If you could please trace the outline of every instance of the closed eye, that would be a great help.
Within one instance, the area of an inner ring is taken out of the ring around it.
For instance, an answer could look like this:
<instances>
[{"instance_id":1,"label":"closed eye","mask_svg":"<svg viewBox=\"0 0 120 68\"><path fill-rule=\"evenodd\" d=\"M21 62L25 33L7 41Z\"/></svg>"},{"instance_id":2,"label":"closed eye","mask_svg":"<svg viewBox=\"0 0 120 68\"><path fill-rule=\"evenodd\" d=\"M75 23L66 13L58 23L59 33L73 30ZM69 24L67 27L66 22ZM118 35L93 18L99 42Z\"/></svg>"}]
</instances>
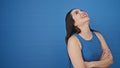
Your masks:
<instances>
[{"instance_id":1,"label":"closed eye","mask_svg":"<svg viewBox=\"0 0 120 68\"><path fill-rule=\"evenodd\" d=\"M76 11L75 10L75 14L78 14L80 12Z\"/></svg>"}]
</instances>

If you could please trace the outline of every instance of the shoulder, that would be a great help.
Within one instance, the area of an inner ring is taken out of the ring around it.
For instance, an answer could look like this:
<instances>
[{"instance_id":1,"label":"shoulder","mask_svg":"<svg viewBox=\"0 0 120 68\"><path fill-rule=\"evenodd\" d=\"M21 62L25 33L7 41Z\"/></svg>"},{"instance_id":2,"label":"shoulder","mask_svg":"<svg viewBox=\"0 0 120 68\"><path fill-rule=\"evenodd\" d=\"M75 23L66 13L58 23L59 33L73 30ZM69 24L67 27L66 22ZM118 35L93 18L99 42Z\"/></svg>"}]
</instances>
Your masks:
<instances>
[{"instance_id":1,"label":"shoulder","mask_svg":"<svg viewBox=\"0 0 120 68\"><path fill-rule=\"evenodd\" d=\"M97 32L95 32L99 39L101 43L102 47L103 50L108 49L109 49L109 48L104 38L101 33Z\"/></svg>"},{"instance_id":2,"label":"shoulder","mask_svg":"<svg viewBox=\"0 0 120 68\"><path fill-rule=\"evenodd\" d=\"M68 48L72 48L70 47L74 48L72 47L77 47L81 48L81 44L79 40L76 36L72 35L68 40Z\"/></svg>"},{"instance_id":3,"label":"shoulder","mask_svg":"<svg viewBox=\"0 0 120 68\"><path fill-rule=\"evenodd\" d=\"M73 35L68 39L68 43L76 43L77 41L77 37Z\"/></svg>"},{"instance_id":4,"label":"shoulder","mask_svg":"<svg viewBox=\"0 0 120 68\"><path fill-rule=\"evenodd\" d=\"M95 33L100 40L104 40L104 39L103 35L99 32L95 32Z\"/></svg>"}]
</instances>

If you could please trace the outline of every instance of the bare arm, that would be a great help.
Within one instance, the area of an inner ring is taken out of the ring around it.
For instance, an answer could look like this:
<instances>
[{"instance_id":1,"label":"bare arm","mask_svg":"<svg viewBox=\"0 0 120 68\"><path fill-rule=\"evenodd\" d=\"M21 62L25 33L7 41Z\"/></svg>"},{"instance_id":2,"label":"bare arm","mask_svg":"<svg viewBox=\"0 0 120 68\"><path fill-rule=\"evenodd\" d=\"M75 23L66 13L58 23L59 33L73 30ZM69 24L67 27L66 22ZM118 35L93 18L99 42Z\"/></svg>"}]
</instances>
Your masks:
<instances>
[{"instance_id":1,"label":"bare arm","mask_svg":"<svg viewBox=\"0 0 120 68\"><path fill-rule=\"evenodd\" d=\"M113 62L113 60L112 53L111 53L109 48L108 48L107 44L104 39L102 35L100 33L96 33L96 34L98 37L101 43L102 48L103 52L102 56L101 57L100 61L99 61L85 62L85 63L87 67L93 67L102 68L106 68L110 66Z\"/></svg>"},{"instance_id":2,"label":"bare arm","mask_svg":"<svg viewBox=\"0 0 120 68\"><path fill-rule=\"evenodd\" d=\"M113 62L111 53L107 53L102 56L104 57L100 57L105 59L102 59L99 61L86 62L85 63L87 67L88 68L94 68L92 67L101 68L106 68L110 66Z\"/></svg>"},{"instance_id":3,"label":"bare arm","mask_svg":"<svg viewBox=\"0 0 120 68\"><path fill-rule=\"evenodd\" d=\"M68 48L67 46L68 50L68 53L74 68L86 68L85 65L84 61L83 60L82 55L80 49L81 51L81 46L79 42L78 44L78 40L75 36L71 36L68 41Z\"/></svg>"},{"instance_id":4,"label":"bare arm","mask_svg":"<svg viewBox=\"0 0 120 68\"><path fill-rule=\"evenodd\" d=\"M85 62L87 67L90 68L88 67L93 68L93 67L100 68L105 68L109 67L112 63L110 58L112 57L110 56L109 55L106 59L98 61L86 62Z\"/></svg>"}]
</instances>

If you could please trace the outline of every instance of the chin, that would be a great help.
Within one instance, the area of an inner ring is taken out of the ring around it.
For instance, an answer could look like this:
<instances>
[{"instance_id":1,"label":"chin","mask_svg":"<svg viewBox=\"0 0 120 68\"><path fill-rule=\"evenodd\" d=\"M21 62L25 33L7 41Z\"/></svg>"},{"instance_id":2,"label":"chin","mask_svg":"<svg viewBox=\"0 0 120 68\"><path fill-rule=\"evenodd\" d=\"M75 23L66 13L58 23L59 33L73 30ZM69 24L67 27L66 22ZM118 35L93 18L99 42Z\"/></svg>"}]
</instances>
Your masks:
<instances>
[{"instance_id":1,"label":"chin","mask_svg":"<svg viewBox=\"0 0 120 68\"><path fill-rule=\"evenodd\" d=\"M89 22L90 20L90 18L88 16L86 19L85 17L85 22Z\"/></svg>"},{"instance_id":2,"label":"chin","mask_svg":"<svg viewBox=\"0 0 120 68\"><path fill-rule=\"evenodd\" d=\"M85 17L89 20L91 19L89 17Z\"/></svg>"}]
</instances>

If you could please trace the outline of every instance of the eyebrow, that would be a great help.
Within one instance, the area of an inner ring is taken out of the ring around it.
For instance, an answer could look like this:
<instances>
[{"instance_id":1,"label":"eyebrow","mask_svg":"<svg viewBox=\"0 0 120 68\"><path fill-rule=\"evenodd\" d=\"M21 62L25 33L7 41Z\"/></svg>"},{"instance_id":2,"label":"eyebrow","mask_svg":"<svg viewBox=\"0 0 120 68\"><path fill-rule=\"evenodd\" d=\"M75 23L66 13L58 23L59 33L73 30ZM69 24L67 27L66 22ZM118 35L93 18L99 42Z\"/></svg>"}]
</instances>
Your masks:
<instances>
[{"instance_id":1,"label":"eyebrow","mask_svg":"<svg viewBox=\"0 0 120 68\"><path fill-rule=\"evenodd\" d=\"M74 13L78 13L79 11L80 10L76 10L75 12L74 10Z\"/></svg>"},{"instance_id":2,"label":"eyebrow","mask_svg":"<svg viewBox=\"0 0 120 68\"><path fill-rule=\"evenodd\" d=\"M85 11L81 9L76 9L76 10L75 9L73 13L77 13L75 12L80 10L81 11Z\"/></svg>"}]
</instances>

